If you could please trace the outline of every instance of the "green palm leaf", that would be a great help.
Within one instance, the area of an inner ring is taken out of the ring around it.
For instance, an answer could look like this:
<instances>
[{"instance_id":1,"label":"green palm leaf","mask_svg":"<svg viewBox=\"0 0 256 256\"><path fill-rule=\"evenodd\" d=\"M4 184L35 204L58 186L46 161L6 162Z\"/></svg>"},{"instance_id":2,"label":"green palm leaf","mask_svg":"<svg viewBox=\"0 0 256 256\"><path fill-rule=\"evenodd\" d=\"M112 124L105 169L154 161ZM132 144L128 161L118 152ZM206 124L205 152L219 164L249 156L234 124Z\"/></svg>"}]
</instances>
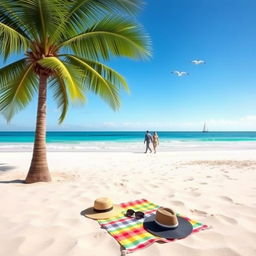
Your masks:
<instances>
[{"instance_id":1,"label":"green palm leaf","mask_svg":"<svg viewBox=\"0 0 256 256\"><path fill-rule=\"evenodd\" d=\"M38 87L38 81L36 76L33 70L33 65L23 65L23 61L16 65L21 67L16 67L17 72L13 76L11 80L9 80L7 84L1 88L0 95L0 110L4 115L8 122L10 121L14 114L25 107L31 100L34 94ZM10 70L12 66L9 66Z\"/></svg>"},{"instance_id":2,"label":"green palm leaf","mask_svg":"<svg viewBox=\"0 0 256 256\"><path fill-rule=\"evenodd\" d=\"M99 62L83 59L88 64L102 76L106 80L120 89L122 88L123 89L128 93L130 93L130 90L126 81L124 77L120 74L111 68Z\"/></svg>"},{"instance_id":3,"label":"green palm leaf","mask_svg":"<svg viewBox=\"0 0 256 256\"><path fill-rule=\"evenodd\" d=\"M80 58L76 56L70 55L63 55L61 56L65 56L65 60L74 65L79 65L83 70L84 73L84 66L80 63L82 62L86 63L88 65L92 68L98 73L106 80L112 84L116 85L118 88L122 88L123 89L127 92L129 93L130 91L127 83L124 77L117 72L111 68L99 62L93 61L88 59Z\"/></svg>"},{"instance_id":4,"label":"green palm leaf","mask_svg":"<svg viewBox=\"0 0 256 256\"><path fill-rule=\"evenodd\" d=\"M106 60L110 58L111 55L124 56L137 59L138 58L142 59L150 56L150 43L147 35L143 34L140 26L132 22L117 18L106 18L97 24L88 29L82 33L67 40L59 44L59 47L70 48L77 55L81 56L85 58L94 60L98 60L102 58Z\"/></svg>"},{"instance_id":5,"label":"green palm leaf","mask_svg":"<svg viewBox=\"0 0 256 256\"><path fill-rule=\"evenodd\" d=\"M57 0L21 0L19 8L21 12L20 15L21 19L27 24L29 24L29 32L36 42L41 42L46 49L48 42L49 36L52 35L59 26L64 23L65 17L67 14L66 9L64 4L63 6L63 1Z\"/></svg>"},{"instance_id":6,"label":"green palm leaf","mask_svg":"<svg viewBox=\"0 0 256 256\"><path fill-rule=\"evenodd\" d=\"M76 80L76 76L80 76L80 70L70 66L65 65L62 61L55 57L48 57L38 61L38 62L41 66L50 70L54 70L55 74L55 76L57 76L64 80L65 83L70 94L72 100L77 100L83 102L85 101L85 97L82 92L80 87Z\"/></svg>"},{"instance_id":7,"label":"green palm leaf","mask_svg":"<svg viewBox=\"0 0 256 256\"><path fill-rule=\"evenodd\" d=\"M6 86L11 82L15 80L23 71L27 65L26 60L26 58L24 58L20 60L10 64L0 69L0 89L5 87Z\"/></svg>"},{"instance_id":8,"label":"green palm leaf","mask_svg":"<svg viewBox=\"0 0 256 256\"><path fill-rule=\"evenodd\" d=\"M116 72L104 65L91 61L87 60L74 56L70 55L66 55L66 60L67 62L77 66L83 70L83 77L82 82L84 85L85 89L88 89L99 95L103 99L115 110L119 108L120 104L119 96L120 86L128 90L128 87L124 78Z\"/></svg>"},{"instance_id":9,"label":"green palm leaf","mask_svg":"<svg viewBox=\"0 0 256 256\"><path fill-rule=\"evenodd\" d=\"M77 21L79 21L83 24L82 16L84 19L85 17L90 15L96 17L100 14L105 12L110 13L118 13L120 14L121 12L125 13L132 14L136 13L140 8L141 10L142 2L143 1L135 0L125 0L127 1L121 0L82 0L78 1L74 1L67 7L69 7L69 11L68 22L70 22L74 21L76 25L78 25ZM81 18L81 20L78 19Z\"/></svg>"},{"instance_id":10,"label":"green palm leaf","mask_svg":"<svg viewBox=\"0 0 256 256\"><path fill-rule=\"evenodd\" d=\"M19 53L22 51L28 50L27 49L29 45L29 41L21 34L11 27L1 22L0 23L0 55L3 55L5 60L10 54L15 53Z\"/></svg>"},{"instance_id":11,"label":"green palm leaf","mask_svg":"<svg viewBox=\"0 0 256 256\"><path fill-rule=\"evenodd\" d=\"M139 0L125 0L127 1L121 0L81 0L79 1L69 1L66 5L67 9L67 13L65 21L65 30L61 31L68 31L66 30L72 31L76 35L78 30L82 31L89 26L98 21L100 16L114 14L114 15L129 14L133 14L137 12L141 8L142 2ZM62 34L66 37L66 32ZM60 31L59 28L56 33Z\"/></svg>"},{"instance_id":12,"label":"green palm leaf","mask_svg":"<svg viewBox=\"0 0 256 256\"><path fill-rule=\"evenodd\" d=\"M20 4L16 2L18 1L1 0L0 9L0 22L1 22L5 24L14 29L23 36L28 39L30 39L28 33L28 28L29 28L28 24L24 23L21 19L17 12L17 8L19 5Z\"/></svg>"},{"instance_id":13,"label":"green palm leaf","mask_svg":"<svg viewBox=\"0 0 256 256\"><path fill-rule=\"evenodd\" d=\"M66 85L64 81L64 80L59 77L55 77L51 85L51 87L53 91L53 96L57 103L59 110L60 108L61 114L59 118L59 123L62 123L64 120L68 109L69 101L68 97L68 93L66 89Z\"/></svg>"}]
</instances>

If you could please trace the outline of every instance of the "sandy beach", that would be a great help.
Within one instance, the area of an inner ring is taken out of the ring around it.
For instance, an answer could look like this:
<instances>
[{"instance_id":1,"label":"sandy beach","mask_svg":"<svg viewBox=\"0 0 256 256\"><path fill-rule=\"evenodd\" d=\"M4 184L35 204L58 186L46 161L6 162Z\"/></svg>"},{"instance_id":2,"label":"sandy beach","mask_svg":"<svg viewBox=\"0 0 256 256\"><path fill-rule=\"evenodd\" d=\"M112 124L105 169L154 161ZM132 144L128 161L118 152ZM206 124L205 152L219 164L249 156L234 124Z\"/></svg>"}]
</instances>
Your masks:
<instances>
[{"instance_id":1,"label":"sandy beach","mask_svg":"<svg viewBox=\"0 0 256 256\"><path fill-rule=\"evenodd\" d=\"M256 236L256 150L225 150L195 151L184 151L162 152L155 154L120 152L48 152L48 160L53 179L52 183L39 183L28 185L22 183L26 175L31 158L31 152L0 152L0 190L1 194L0 235L1 240L0 249L0 255L17 256L27 255L61 256L100 255L112 256L121 254L119 245L106 231L101 229L97 222L84 217L80 213L86 208L92 206L94 199L101 196L108 196L118 203L144 198L160 205L170 207L182 214L208 225L209 229L191 235L184 239L165 244L155 243L149 247L130 254L136 256L142 255L205 256L252 256L256 254L255 240Z\"/></svg>"}]
</instances>

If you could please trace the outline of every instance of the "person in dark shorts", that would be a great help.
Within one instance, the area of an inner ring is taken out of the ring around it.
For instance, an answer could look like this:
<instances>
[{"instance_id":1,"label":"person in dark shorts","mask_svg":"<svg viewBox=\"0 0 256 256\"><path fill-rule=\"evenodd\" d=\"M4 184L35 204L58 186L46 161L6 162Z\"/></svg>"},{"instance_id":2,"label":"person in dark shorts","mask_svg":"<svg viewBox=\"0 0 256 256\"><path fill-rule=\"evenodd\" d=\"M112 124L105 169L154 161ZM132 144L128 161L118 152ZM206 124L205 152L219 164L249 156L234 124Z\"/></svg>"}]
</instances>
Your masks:
<instances>
[{"instance_id":1,"label":"person in dark shorts","mask_svg":"<svg viewBox=\"0 0 256 256\"><path fill-rule=\"evenodd\" d=\"M148 149L150 150L150 153L152 153L152 150L150 146L150 143L152 143L152 135L148 132L150 131L146 131L144 142L144 145L146 142L146 149L144 153L147 153Z\"/></svg>"}]
</instances>

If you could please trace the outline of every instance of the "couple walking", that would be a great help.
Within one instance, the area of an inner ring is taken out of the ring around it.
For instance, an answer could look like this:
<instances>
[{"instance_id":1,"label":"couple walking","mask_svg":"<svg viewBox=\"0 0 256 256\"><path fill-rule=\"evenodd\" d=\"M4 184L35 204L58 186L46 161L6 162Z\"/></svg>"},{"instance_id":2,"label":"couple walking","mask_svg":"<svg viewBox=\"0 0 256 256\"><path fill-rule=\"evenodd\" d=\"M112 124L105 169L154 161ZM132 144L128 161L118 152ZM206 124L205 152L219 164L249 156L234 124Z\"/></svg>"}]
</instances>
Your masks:
<instances>
[{"instance_id":1,"label":"couple walking","mask_svg":"<svg viewBox=\"0 0 256 256\"><path fill-rule=\"evenodd\" d=\"M159 146L159 140L158 136L156 132L154 132L153 136L148 132L150 131L146 131L144 142L144 145L146 142L146 151L143 153L147 153L148 149L150 150L150 153L152 153L152 148L151 150L150 143L154 144L153 145L154 153L156 153L156 148L158 144Z\"/></svg>"}]
</instances>

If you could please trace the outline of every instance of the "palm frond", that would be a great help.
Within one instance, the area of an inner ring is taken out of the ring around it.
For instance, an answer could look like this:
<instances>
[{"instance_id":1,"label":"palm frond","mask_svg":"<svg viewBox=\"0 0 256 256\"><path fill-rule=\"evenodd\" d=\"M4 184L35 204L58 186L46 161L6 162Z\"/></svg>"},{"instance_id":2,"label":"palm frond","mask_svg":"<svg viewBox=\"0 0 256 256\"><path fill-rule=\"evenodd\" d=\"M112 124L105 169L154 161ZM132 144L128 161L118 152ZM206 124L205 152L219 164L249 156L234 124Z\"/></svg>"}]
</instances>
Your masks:
<instances>
[{"instance_id":1,"label":"palm frond","mask_svg":"<svg viewBox=\"0 0 256 256\"><path fill-rule=\"evenodd\" d=\"M27 65L26 58L24 58L20 60L10 64L0 69L0 90L6 86L11 82L15 80L20 75Z\"/></svg>"},{"instance_id":2,"label":"palm frond","mask_svg":"<svg viewBox=\"0 0 256 256\"><path fill-rule=\"evenodd\" d=\"M1 22L7 25L15 30L23 36L29 40L30 39L28 31L29 26L27 25L29 24L24 23L18 14L19 14L19 5L18 1L1 0L0 9L0 22Z\"/></svg>"},{"instance_id":3,"label":"palm frond","mask_svg":"<svg viewBox=\"0 0 256 256\"><path fill-rule=\"evenodd\" d=\"M46 47L49 39L49 36L53 34L58 27L64 22L66 11L65 5L63 1L57 0L21 0L19 9L21 18L25 23L30 25L30 32L33 36L34 40L41 42L44 47Z\"/></svg>"},{"instance_id":4,"label":"palm frond","mask_svg":"<svg viewBox=\"0 0 256 256\"><path fill-rule=\"evenodd\" d=\"M143 1L139 0L85 0L81 0L79 1L72 1L70 5L68 6L69 8L69 16L68 18L72 20L71 16L72 18L76 17L76 20L78 20L81 14L84 14L83 19L86 15L94 13L98 18L99 11L100 12L106 12L110 14L113 13L117 13L120 15L121 13L125 13L131 15L135 14L139 10L141 9L144 4Z\"/></svg>"},{"instance_id":5,"label":"palm frond","mask_svg":"<svg viewBox=\"0 0 256 256\"><path fill-rule=\"evenodd\" d=\"M60 23L59 27L55 31L54 33L50 35L50 40L55 40L56 42L58 38L66 39L76 35L81 32L88 28L100 20L104 17L112 15L125 16L132 15L136 13L140 10L143 5L143 1L139 0L80 0L78 1L66 1L65 5L66 7L67 14L65 15L65 19L64 23Z\"/></svg>"},{"instance_id":6,"label":"palm frond","mask_svg":"<svg viewBox=\"0 0 256 256\"><path fill-rule=\"evenodd\" d=\"M125 0L127 1L121 0L82 0L78 1L73 1L68 7L68 14L66 18L66 23L69 27L73 27L77 32L77 29L83 30L86 27L93 22L95 22L103 15L109 15L114 14L114 15L118 14L119 16L123 14L127 14L131 15L136 13L142 7L143 3L141 0Z\"/></svg>"},{"instance_id":7,"label":"palm frond","mask_svg":"<svg viewBox=\"0 0 256 256\"><path fill-rule=\"evenodd\" d=\"M3 55L5 60L10 54L15 53L19 53L22 51L28 50L27 49L29 45L29 41L21 34L11 27L1 22L0 23L0 55Z\"/></svg>"},{"instance_id":8,"label":"palm frond","mask_svg":"<svg viewBox=\"0 0 256 256\"><path fill-rule=\"evenodd\" d=\"M120 74L111 68L99 62L88 60L83 59L86 62L95 70L106 80L120 89L124 89L127 93L130 93L130 90L125 78Z\"/></svg>"},{"instance_id":9,"label":"palm frond","mask_svg":"<svg viewBox=\"0 0 256 256\"><path fill-rule=\"evenodd\" d=\"M66 55L66 61L71 64L77 66L82 69L83 73L82 82L84 86L85 90L89 90L100 96L103 99L116 111L120 106L120 99L119 95L120 87L121 86L128 89L126 82L123 77L122 77L116 72L114 72L109 68L96 62L88 61L75 56L70 55Z\"/></svg>"},{"instance_id":10,"label":"palm frond","mask_svg":"<svg viewBox=\"0 0 256 256\"><path fill-rule=\"evenodd\" d=\"M75 77L80 75L78 74L80 70L70 66L65 65L62 61L55 57L48 57L38 61L38 64L45 68L50 69L48 70L53 70L55 74L55 76L59 76L60 78L64 80L65 83L70 94L72 100L77 100L83 102L85 101L85 98L81 90L79 85L76 80Z\"/></svg>"},{"instance_id":11,"label":"palm frond","mask_svg":"<svg viewBox=\"0 0 256 256\"><path fill-rule=\"evenodd\" d=\"M142 32L142 27L141 27L134 23L120 18L113 17L111 18L105 18L101 21L95 25L88 29L82 33L75 36L59 44L59 47L70 48L76 54L74 55L79 55L87 59L91 59L98 60L102 58L108 60L111 55L122 56L138 59L142 59L146 58L150 56L150 44L148 36Z\"/></svg>"},{"instance_id":12,"label":"palm frond","mask_svg":"<svg viewBox=\"0 0 256 256\"><path fill-rule=\"evenodd\" d=\"M36 91L38 87L38 83L37 78L33 70L33 65L29 65L27 66L23 66L20 70L20 72L16 72L16 75L4 86L0 90L0 110L8 121L10 121L14 114L25 107L31 100L35 91Z\"/></svg>"},{"instance_id":13,"label":"palm frond","mask_svg":"<svg viewBox=\"0 0 256 256\"><path fill-rule=\"evenodd\" d=\"M77 65L81 66L82 69L84 69L80 62L81 61L88 64L91 67L98 73L106 80L117 87L121 89L121 88L125 90L128 94L130 91L128 85L124 77L120 74L108 66L105 65L99 62L81 58L77 56L63 54L62 56L65 56L66 61L72 64L73 65Z\"/></svg>"},{"instance_id":14,"label":"palm frond","mask_svg":"<svg viewBox=\"0 0 256 256\"><path fill-rule=\"evenodd\" d=\"M68 108L69 103L68 94L64 80L59 77L55 77L57 78L54 78L52 83L51 84L50 88L52 88L53 92L53 96L57 103L59 110L60 108L61 114L59 118L59 124L63 122L65 118Z\"/></svg>"}]
</instances>

